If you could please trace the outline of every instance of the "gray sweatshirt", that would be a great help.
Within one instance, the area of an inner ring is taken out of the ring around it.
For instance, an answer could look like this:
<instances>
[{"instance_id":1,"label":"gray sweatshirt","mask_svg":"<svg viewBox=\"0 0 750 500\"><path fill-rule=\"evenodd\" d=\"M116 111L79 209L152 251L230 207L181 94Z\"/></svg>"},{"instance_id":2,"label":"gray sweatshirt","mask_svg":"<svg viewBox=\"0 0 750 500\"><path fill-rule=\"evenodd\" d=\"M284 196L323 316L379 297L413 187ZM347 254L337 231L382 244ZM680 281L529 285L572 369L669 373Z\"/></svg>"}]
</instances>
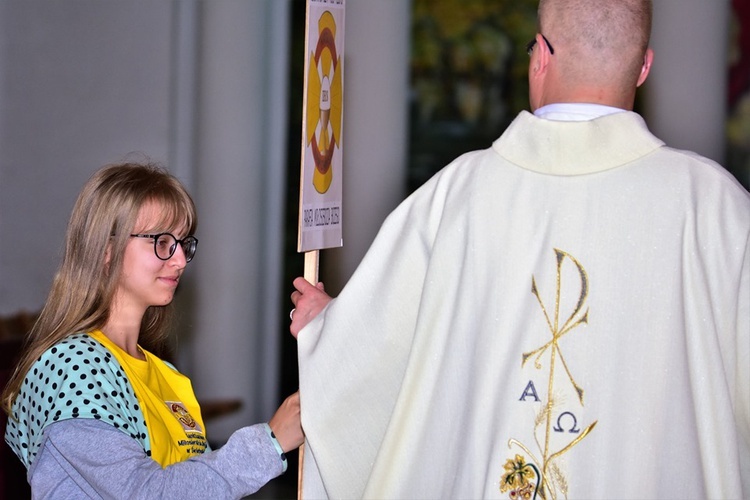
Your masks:
<instances>
[{"instance_id":1,"label":"gray sweatshirt","mask_svg":"<svg viewBox=\"0 0 750 500\"><path fill-rule=\"evenodd\" d=\"M163 499L167 498L192 499L220 499L241 498L254 492L284 471L283 459L263 423L243 428L235 432L221 448L164 468L145 454L139 443L121 431L106 423L91 419L69 419L49 425L45 430L40 452L28 472L28 480L31 485L33 498L56 499L82 498L109 499Z\"/></svg>"}]
</instances>

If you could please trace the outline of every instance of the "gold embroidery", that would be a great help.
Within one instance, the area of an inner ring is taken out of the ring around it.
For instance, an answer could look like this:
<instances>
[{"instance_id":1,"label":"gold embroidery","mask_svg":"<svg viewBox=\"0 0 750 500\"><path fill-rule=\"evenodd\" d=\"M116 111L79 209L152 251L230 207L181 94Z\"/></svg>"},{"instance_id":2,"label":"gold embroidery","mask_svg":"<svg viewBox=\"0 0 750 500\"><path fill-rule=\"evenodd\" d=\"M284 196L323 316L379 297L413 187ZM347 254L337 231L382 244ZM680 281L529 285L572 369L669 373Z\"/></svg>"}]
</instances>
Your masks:
<instances>
[{"instance_id":1,"label":"gold embroidery","mask_svg":"<svg viewBox=\"0 0 750 500\"><path fill-rule=\"evenodd\" d=\"M516 454L514 459L509 459L503 467L506 471L501 480L501 492L505 492L510 490L510 498L532 499L537 494L539 482L538 479L539 474L535 465L527 462L522 455Z\"/></svg>"},{"instance_id":2,"label":"gold embroidery","mask_svg":"<svg viewBox=\"0 0 750 500\"><path fill-rule=\"evenodd\" d=\"M536 350L522 355L522 366L526 363L527 359L536 354L535 367L541 370L540 358L548 348L552 346L550 365L550 378L555 372L555 359L558 354L565 370L578 395L581 404L583 404L583 389L576 384L571 374L558 343L560 338L581 324L588 322L588 308L581 316L579 314L588 295L588 278L586 272L576 259L561 250L555 249L557 260L557 284L556 291L554 325L550 320L549 315L539 294L534 276L532 274L532 291L540 305L552 335L552 339ZM561 267L566 256L576 265L581 278L581 293L575 308L563 326L559 329L559 315L561 288Z\"/></svg>"},{"instance_id":3,"label":"gold embroidery","mask_svg":"<svg viewBox=\"0 0 750 500\"><path fill-rule=\"evenodd\" d=\"M542 369L542 356L549 351L549 369L547 401L542 407L534 422L534 436L542 455L540 461L523 443L511 438L508 443L509 448L516 446L522 450L532 459L528 463L523 455L516 454L515 458L507 461L504 467L506 471L501 480L501 493L510 490L511 498L548 498L555 499L560 495L567 497L568 487L567 480L555 461L574 447L590 433L596 425L597 420L581 431L575 430L577 435L574 439L557 451L550 451L550 443L554 409L559 406L554 390L555 375L558 358L576 394L580 404L584 405L584 389L576 383L560 346L560 340L577 327L588 322L588 308L584 309L588 295L589 285L587 273L583 267L573 256L559 249L554 249L557 261L556 278L556 291L553 317L551 317L539 293L535 278L532 274L532 292L540 305L552 337L549 341L540 347L522 355L522 368L533 356L535 369ZM562 282L562 267L566 257L574 264L581 281L581 290L573 311L561 326L560 317ZM544 442L539 444L537 430L544 428ZM533 490L528 486L536 478ZM567 411L568 417L575 417Z\"/></svg>"}]
</instances>

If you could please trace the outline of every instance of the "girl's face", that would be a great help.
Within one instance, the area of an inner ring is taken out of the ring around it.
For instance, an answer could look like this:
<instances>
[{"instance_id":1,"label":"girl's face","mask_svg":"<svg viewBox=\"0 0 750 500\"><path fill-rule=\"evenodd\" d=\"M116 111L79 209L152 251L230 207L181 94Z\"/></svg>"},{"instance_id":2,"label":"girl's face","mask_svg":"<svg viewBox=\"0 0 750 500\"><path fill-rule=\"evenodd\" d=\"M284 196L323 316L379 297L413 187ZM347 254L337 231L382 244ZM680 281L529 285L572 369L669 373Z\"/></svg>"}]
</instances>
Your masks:
<instances>
[{"instance_id":1,"label":"girl's face","mask_svg":"<svg viewBox=\"0 0 750 500\"><path fill-rule=\"evenodd\" d=\"M115 297L116 310L143 315L149 306L164 306L172 301L181 275L185 268L187 262L181 245L177 244L173 255L167 260L162 260L155 254L153 238L132 237L125 248L122 272ZM141 208L133 234L151 234L170 232L178 239L185 238L184 229L158 227L161 211L161 202L148 202Z\"/></svg>"}]
</instances>

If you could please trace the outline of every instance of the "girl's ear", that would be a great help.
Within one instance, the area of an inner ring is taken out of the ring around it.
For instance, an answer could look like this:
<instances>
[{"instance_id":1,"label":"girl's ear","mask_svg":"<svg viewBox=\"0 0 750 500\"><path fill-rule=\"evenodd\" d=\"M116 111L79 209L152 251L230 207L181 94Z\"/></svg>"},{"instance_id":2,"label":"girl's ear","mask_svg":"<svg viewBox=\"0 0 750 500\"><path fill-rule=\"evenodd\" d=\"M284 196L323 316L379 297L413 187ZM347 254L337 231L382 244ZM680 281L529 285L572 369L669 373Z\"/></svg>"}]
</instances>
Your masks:
<instances>
[{"instance_id":1,"label":"girl's ear","mask_svg":"<svg viewBox=\"0 0 750 500\"><path fill-rule=\"evenodd\" d=\"M110 237L110 240L106 247L105 254L104 267L104 271L107 276L109 275L109 271L111 259L112 247L112 241Z\"/></svg>"}]
</instances>

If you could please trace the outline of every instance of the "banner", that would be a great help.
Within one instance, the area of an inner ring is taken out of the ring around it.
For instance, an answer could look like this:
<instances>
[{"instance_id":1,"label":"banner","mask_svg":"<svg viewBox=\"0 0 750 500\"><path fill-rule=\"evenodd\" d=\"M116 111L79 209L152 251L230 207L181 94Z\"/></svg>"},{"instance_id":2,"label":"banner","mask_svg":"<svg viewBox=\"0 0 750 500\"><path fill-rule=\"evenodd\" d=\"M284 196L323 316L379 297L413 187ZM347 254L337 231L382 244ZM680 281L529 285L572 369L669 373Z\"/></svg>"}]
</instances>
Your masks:
<instances>
[{"instance_id":1,"label":"banner","mask_svg":"<svg viewBox=\"0 0 750 500\"><path fill-rule=\"evenodd\" d=\"M343 98L344 20L345 0L308 0L305 44L305 73L302 129L302 153L300 183L300 205L298 239L298 252L342 246L342 216Z\"/></svg>"}]
</instances>

